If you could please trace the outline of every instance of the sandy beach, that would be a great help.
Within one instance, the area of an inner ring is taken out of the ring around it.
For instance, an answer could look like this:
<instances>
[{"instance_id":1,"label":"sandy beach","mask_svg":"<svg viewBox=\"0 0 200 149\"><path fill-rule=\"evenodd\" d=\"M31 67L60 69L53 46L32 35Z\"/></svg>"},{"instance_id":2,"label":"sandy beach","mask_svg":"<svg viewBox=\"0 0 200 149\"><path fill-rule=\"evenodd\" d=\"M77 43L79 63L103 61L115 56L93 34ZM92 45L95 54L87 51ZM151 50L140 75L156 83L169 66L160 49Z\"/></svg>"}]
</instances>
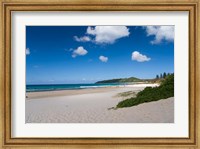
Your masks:
<instances>
[{"instance_id":1,"label":"sandy beach","mask_svg":"<svg viewBox=\"0 0 200 149\"><path fill-rule=\"evenodd\" d=\"M140 104L140 105L127 108L114 109L118 102L128 98L126 97L119 96L119 92L120 93L131 91L134 93L132 96L138 92L142 90L147 86L157 86L157 84L139 84L135 85L130 85L114 87L107 87L87 89L71 90L52 91L38 92L30 92L26 94L26 123L174 123L174 97L170 98L148 103Z\"/></svg>"}]
</instances>

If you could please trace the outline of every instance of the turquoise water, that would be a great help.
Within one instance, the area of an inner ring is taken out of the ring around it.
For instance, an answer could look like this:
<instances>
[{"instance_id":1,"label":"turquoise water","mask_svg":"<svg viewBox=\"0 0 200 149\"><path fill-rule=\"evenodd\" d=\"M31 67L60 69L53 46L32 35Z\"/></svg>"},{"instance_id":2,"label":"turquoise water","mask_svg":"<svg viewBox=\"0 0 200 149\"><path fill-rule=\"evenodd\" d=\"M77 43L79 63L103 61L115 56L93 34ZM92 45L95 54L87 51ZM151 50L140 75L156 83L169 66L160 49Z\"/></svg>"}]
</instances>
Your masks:
<instances>
[{"instance_id":1,"label":"turquoise water","mask_svg":"<svg viewBox=\"0 0 200 149\"><path fill-rule=\"evenodd\" d=\"M125 85L121 83L120 84L118 83L105 83L103 84L62 84L46 85L26 85L26 92L32 92L47 91L62 90L66 90L79 89L94 88L105 87L112 86L116 86Z\"/></svg>"}]
</instances>

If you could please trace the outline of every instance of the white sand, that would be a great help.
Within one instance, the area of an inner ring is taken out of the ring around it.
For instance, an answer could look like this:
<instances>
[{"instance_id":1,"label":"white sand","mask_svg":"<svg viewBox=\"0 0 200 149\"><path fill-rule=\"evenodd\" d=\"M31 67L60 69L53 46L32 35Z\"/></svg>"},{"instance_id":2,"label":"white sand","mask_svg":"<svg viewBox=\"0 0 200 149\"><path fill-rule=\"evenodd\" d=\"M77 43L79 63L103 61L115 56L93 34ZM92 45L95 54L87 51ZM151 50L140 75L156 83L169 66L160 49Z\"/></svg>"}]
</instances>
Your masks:
<instances>
[{"instance_id":1,"label":"white sand","mask_svg":"<svg viewBox=\"0 0 200 149\"><path fill-rule=\"evenodd\" d=\"M165 99L154 102L146 103L131 107L127 108L121 108L116 110L112 109L108 109L116 106L119 101L124 99L121 97L115 97L118 93L135 90L137 92L143 89L143 86L136 87L132 87L127 87L110 88L98 89L88 89L80 91L74 90L69 92L69 91L59 91L52 93L47 92L33 93L28 93L29 98L26 101L26 123L174 123L174 98ZM59 92L61 94L59 97Z\"/></svg>"},{"instance_id":2,"label":"white sand","mask_svg":"<svg viewBox=\"0 0 200 149\"><path fill-rule=\"evenodd\" d=\"M135 84L129 85L125 85L125 87L156 87L160 85L156 83L154 84Z\"/></svg>"}]
</instances>

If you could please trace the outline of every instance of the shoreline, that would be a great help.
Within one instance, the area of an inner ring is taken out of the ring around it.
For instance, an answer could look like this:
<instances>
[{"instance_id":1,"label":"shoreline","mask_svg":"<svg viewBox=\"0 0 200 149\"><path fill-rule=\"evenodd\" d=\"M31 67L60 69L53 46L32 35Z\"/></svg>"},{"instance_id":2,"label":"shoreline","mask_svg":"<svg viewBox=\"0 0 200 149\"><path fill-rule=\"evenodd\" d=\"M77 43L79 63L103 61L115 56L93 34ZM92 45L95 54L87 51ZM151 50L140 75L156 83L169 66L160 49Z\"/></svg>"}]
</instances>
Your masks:
<instances>
[{"instance_id":1,"label":"shoreline","mask_svg":"<svg viewBox=\"0 0 200 149\"><path fill-rule=\"evenodd\" d=\"M50 97L61 96L62 96L78 95L83 94L100 93L114 91L116 89L121 89L119 88L126 90L131 89L129 90L134 89L134 90L138 88L138 90L142 90L146 87L155 87L160 85L155 83L153 84L137 84L127 85L111 86L91 88L87 88L73 89L66 89L56 90L44 91L40 91L26 92L26 99L34 99Z\"/></svg>"}]
</instances>

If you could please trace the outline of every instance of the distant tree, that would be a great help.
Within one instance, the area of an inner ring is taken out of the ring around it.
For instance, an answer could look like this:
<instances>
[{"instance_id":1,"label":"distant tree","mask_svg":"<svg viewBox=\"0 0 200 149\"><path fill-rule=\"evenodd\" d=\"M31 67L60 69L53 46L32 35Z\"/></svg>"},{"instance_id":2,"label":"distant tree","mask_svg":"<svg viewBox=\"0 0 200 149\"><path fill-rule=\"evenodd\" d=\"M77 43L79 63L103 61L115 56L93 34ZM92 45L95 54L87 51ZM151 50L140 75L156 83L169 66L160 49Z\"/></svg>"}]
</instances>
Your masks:
<instances>
[{"instance_id":1,"label":"distant tree","mask_svg":"<svg viewBox=\"0 0 200 149\"><path fill-rule=\"evenodd\" d=\"M171 75L169 74L171 73L167 73L167 76Z\"/></svg>"},{"instance_id":2,"label":"distant tree","mask_svg":"<svg viewBox=\"0 0 200 149\"><path fill-rule=\"evenodd\" d=\"M164 78L163 77L162 73L161 75L160 73L160 79Z\"/></svg>"},{"instance_id":3,"label":"distant tree","mask_svg":"<svg viewBox=\"0 0 200 149\"><path fill-rule=\"evenodd\" d=\"M159 79L159 75L156 75L156 79Z\"/></svg>"},{"instance_id":4,"label":"distant tree","mask_svg":"<svg viewBox=\"0 0 200 149\"><path fill-rule=\"evenodd\" d=\"M163 78L166 78L167 75L164 71L163 76Z\"/></svg>"}]
</instances>

